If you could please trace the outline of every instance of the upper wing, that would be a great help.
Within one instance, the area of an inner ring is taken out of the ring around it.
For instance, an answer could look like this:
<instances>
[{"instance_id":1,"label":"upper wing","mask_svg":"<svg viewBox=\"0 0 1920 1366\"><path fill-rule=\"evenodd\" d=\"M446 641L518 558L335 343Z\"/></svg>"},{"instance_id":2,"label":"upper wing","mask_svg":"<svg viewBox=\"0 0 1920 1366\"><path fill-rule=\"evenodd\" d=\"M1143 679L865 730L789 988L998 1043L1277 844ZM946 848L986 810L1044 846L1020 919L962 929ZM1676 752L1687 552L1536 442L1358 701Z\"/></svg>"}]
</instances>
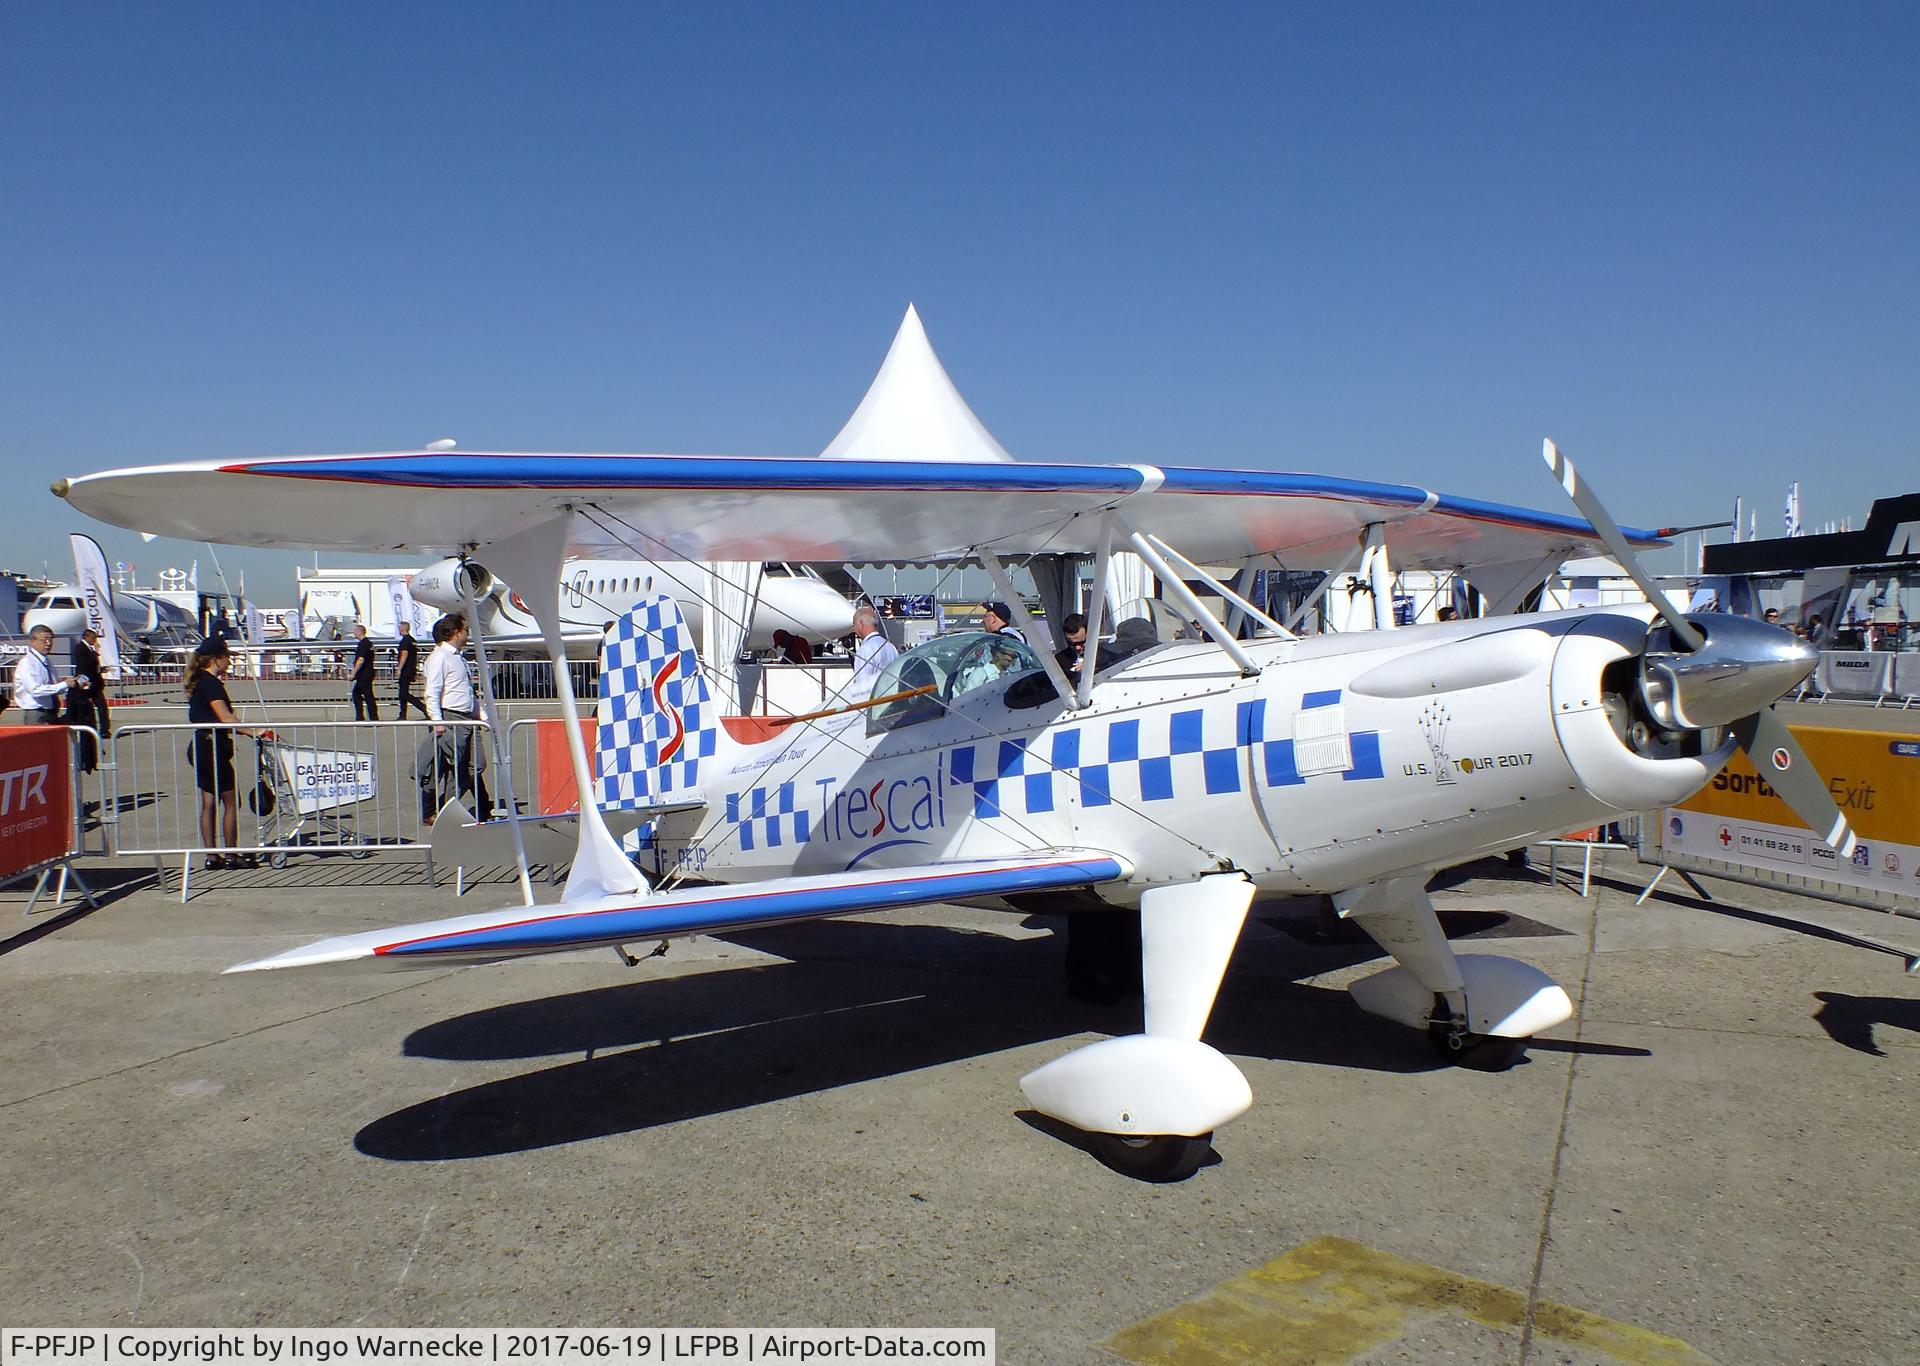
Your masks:
<instances>
[{"instance_id":1,"label":"upper wing","mask_svg":"<svg viewBox=\"0 0 1920 1366\"><path fill-rule=\"evenodd\" d=\"M1599 538L1583 520L1392 485L1306 474L1128 465L961 463L698 456L403 452L180 465L110 472L60 481L54 490L86 514L117 525L191 539L259 546L442 554L497 540L576 507L575 553L695 560L775 559L796 562L923 562L962 557L983 544L1001 554L1097 550L1099 511L1114 508L1200 563L1226 563L1269 552L1293 568L1330 568L1345 561L1365 527L1382 523L1396 568L1439 568L1605 553ZM1655 533L1627 530L1643 546L1662 544Z\"/></svg>"},{"instance_id":2,"label":"upper wing","mask_svg":"<svg viewBox=\"0 0 1920 1366\"><path fill-rule=\"evenodd\" d=\"M1056 849L1004 858L947 862L895 870L866 870L822 876L783 878L736 886L707 886L645 896L616 896L541 906L522 906L328 939L226 970L230 972L357 963L392 969L482 963L533 954L738 929L926 903L1085 887L1126 878L1131 869L1122 859L1104 853Z\"/></svg>"}]
</instances>

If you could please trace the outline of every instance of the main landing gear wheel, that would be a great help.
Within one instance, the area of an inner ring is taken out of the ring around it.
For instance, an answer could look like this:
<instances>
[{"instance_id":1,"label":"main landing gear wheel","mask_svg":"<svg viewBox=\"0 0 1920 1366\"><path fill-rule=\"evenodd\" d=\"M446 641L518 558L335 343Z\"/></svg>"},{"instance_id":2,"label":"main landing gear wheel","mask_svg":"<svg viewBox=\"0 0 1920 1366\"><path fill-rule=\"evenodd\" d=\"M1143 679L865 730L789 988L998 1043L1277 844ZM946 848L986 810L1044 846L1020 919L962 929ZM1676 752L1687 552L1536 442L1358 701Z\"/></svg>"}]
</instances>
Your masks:
<instances>
[{"instance_id":1,"label":"main landing gear wheel","mask_svg":"<svg viewBox=\"0 0 1920 1366\"><path fill-rule=\"evenodd\" d=\"M1514 1065L1524 1053L1528 1039L1480 1035L1464 1031L1445 1021L1437 1021L1428 1027L1428 1039L1435 1053L1447 1064L1479 1071L1496 1072L1506 1070Z\"/></svg>"},{"instance_id":2,"label":"main landing gear wheel","mask_svg":"<svg viewBox=\"0 0 1920 1366\"><path fill-rule=\"evenodd\" d=\"M1177 1182L1190 1177L1202 1164L1211 1150L1212 1132L1197 1136L1171 1135L1140 1136L1099 1133L1092 1134L1096 1154L1105 1164L1124 1175L1148 1182Z\"/></svg>"}]
</instances>

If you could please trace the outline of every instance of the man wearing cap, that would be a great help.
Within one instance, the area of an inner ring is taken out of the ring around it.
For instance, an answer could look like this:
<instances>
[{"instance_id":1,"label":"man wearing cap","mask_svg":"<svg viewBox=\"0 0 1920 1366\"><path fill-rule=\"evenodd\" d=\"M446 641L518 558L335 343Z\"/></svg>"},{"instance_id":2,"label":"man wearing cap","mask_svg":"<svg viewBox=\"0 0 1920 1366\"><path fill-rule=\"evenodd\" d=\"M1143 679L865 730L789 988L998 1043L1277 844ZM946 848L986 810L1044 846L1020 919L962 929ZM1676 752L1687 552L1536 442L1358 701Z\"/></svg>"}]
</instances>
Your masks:
<instances>
[{"instance_id":1,"label":"man wearing cap","mask_svg":"<svg viewBox=\"0 0 1920 1366\"><path fill-rule=\"evenodd\" d=\"M1006 635L1025 643L1026 639L1023 632L1013 625L1013 614L1007 603L997 600L989 600L980 604L984 615L982 629L990 633Z\"/></svg>"}]
</instances>

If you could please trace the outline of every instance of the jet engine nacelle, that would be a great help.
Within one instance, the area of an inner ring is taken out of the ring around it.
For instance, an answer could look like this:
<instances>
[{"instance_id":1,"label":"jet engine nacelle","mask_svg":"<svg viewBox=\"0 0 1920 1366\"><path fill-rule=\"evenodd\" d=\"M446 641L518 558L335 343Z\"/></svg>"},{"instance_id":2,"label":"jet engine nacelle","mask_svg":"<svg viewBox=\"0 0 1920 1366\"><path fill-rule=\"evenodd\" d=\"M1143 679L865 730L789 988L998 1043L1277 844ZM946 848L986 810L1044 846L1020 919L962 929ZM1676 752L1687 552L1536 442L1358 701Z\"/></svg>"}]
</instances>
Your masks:
<instances>
[{"instance_id":1,"label":"jet engine nacelle","mask_svg":"<svg viewBox=\"0 0 1920 1366\"><path fill-rule=\"evenodd\" d=\"M485 622L490 621L499 609L496 591L500 586L493 574L477 562L449 557L416 572L409 581L409 592L414 599L427 606L449 613L463 611L469 592Z\"/></svg>"}]
</instances>

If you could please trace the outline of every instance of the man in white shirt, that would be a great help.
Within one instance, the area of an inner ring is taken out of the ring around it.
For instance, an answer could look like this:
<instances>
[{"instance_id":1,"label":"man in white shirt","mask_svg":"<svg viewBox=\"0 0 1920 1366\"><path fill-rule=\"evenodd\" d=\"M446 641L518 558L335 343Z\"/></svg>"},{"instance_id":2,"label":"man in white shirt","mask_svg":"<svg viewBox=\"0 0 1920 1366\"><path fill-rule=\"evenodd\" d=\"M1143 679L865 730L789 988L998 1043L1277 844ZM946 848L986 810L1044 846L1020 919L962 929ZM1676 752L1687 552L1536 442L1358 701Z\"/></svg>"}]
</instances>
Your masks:
<instances>
[{"instance_id":1,"label":"man in white shirt","mask_svg":"<svg viewBox=\"0 0 1920 1366\"><path fill-rule=\"evenodd\" d=\"M442 723L450 713L457 719L474 719L477 715L476 699L471 674L463 653L470 637L470 631L462 615L454 614L439 619L434 628L435 647L427 661L425 677L425 703L428 716L436 723L434 733L441 736L447 729Z\"/></svg>"},{"instance_id":2,"label":"man in white shirt","mask_svg":"<svg viewBox=\"0 0 1920 1366\"><path fill-rule=\"evenodd\" d=\"M56 680L50 658L54 640L53 631L43 624L29 632L28 647L15 666L12 687L12 703L22 709L24 724L52 724L56 721L61 699L70 687L86 687L85 679Z\"/></svg>"},{"instance_id":3,"label":"man in white shirt","mask_svg":"<svg viewBox=\"0 0 1920 1366\"><path fill-rule=\"evenodd\" d=\"M848 687L849 693L856 698L868 697L883 672L899 656L899 651L879 628L877 614L872 606L864 604L855 611L853 624L856 641L853 658L853 671Z\"/></svg>"},{"instance_id":4,"label":"man in white shirt","mask_svg":"<svg viewBox=\"0 0 1920 1366\"><path fill-rule=\"evenodd\" d=\"M475 813L483 822L492 815L491 797L481 776L485 766L484 747L474 745L475 727L445 725L446 720L467 721L478 719L479 713L472 676L463 653L471 634L462 614L450 614L436 622L433 633L436 644L426 663L424 697L427 714L434 723L431 768L423 762L422 824L431 825L443 795L476 795ZM432 772L432 787L425 786L425 774Z\"/></svg>"}]
</instances>

